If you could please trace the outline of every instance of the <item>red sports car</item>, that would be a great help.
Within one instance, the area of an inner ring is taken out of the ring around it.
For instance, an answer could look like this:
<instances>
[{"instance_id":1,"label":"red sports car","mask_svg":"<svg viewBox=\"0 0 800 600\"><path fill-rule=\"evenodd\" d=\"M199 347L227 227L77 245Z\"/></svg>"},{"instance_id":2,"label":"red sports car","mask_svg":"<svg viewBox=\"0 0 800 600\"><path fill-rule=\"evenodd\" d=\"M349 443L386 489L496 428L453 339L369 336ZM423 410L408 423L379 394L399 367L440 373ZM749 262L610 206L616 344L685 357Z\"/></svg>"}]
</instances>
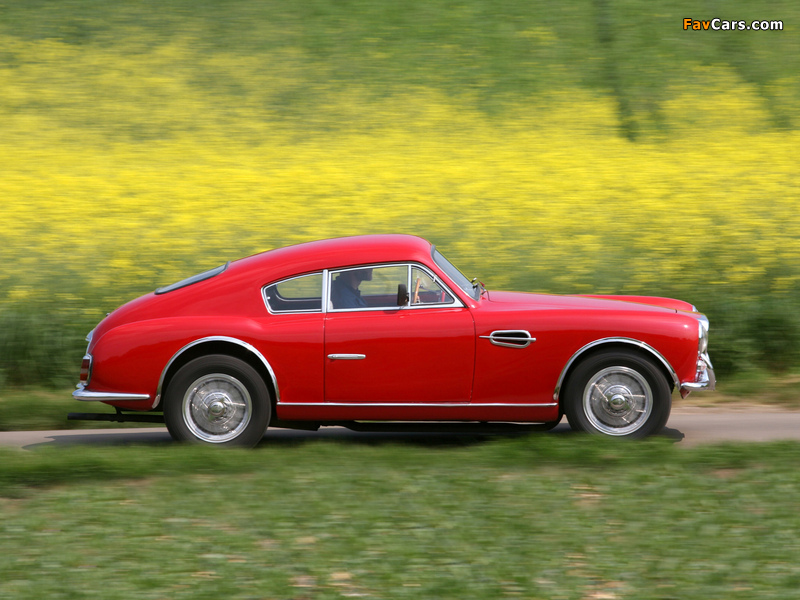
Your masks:
<instances>
[{"instance_id":1,"label":"red sports car","mask_svg":"<svg viewBox=\"0 0 800 600\"><path fill-rule=\"evenodd\" d=\"M409 235L374 235L318 241L273 250L235 261L154 291L115 310L89 334L76 400L103 402L117 408L117 414L72 413L69 418L165 422L174 439L222 445L255 446L269 426L309 429L336 424L356 429L467 425L536 424L539 429L556 425L565 413L573 429L619 437L642 437L659 431L669 418L672 391L714 390L715 378L707 352L708 320L689 303L668 298L632 296L569 296L491 291L464 276L429 241Z\"/></svg>"}]
</instances>

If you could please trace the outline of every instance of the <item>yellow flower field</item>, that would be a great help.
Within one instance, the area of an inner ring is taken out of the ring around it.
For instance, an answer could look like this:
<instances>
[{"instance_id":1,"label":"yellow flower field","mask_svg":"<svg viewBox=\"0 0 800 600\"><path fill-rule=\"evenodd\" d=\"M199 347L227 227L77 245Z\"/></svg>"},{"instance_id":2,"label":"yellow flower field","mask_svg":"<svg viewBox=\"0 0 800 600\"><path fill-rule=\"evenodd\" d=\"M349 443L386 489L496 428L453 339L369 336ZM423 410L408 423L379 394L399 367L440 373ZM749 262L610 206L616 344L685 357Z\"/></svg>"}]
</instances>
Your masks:
<instances>
[{"instance_id":1,"label":"yellow flower field","mask_svg":"<svg viewBox=\"0 0 800 600\"><path fill-rule=\"evenodd\" d=\"M192 45L184 39L152 51L108 48L103 55L56 41L25 42L3 37L0 44L39 59L0 73L3 95L0 146L0 305L54 305L88 323L133 296L228 260L285 244L333 236L383 232L415 233L433 240L471 276L478 276L489 287L561 292L650 292L677 295L699 304L706 298L750 299L763 294L796 294L800 288L800 137L796 131L771 130L763 104L753 90L723 70L704 74L714 86L679 89L662 109L668 128L663 136L633 143L618 136L613 101L578 89L555 90L546 101L516 102L492 116L478 110L468 96L456 97L420 87L378 96L368 89L320 90L314 120L272 115L248 96L217 88L199 93L182 70ZM238 73L254 87L275 95L292 87L291 74L279 68L267 73L245 58L217 53L207 59L216 68ZM296 60L289 54L275 57L276 66Z\"/></svg>"}]
</instances>

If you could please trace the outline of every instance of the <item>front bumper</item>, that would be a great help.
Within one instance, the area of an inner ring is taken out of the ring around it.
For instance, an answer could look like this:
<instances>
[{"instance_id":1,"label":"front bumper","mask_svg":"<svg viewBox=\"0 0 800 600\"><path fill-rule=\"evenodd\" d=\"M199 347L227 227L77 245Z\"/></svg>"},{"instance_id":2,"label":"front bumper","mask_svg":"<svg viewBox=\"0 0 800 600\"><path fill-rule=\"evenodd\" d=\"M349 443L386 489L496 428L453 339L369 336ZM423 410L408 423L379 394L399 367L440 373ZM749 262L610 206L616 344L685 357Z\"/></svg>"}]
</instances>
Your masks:
<instances>
[{"instance_id":1,"label":"front bumper","mask_svg":"<svg viewBox=\"0 0 800 600\"><path fill-rule=\"evenodd\" d=\"M716 384L716 379L712 364L707 353L703 353L698 358L696 376L694 381L686 382L682 383L680 391L682 397L684 398L689 395L692 391L714 391Z\"/></svg>"}]
</instances>

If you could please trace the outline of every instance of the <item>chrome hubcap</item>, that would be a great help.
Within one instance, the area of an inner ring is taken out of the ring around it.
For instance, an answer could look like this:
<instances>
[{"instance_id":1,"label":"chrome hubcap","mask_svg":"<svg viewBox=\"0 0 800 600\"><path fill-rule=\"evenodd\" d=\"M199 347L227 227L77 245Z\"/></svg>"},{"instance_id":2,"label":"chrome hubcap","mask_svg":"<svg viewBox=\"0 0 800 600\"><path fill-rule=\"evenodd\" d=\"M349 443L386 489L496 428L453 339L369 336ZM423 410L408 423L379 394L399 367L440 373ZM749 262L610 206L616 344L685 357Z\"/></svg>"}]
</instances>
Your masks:
<instances>
[{"instance_id":1,"label":"chrome hubcap","mask_svg":"<svg viewBox=\"0 0 800 600\"><path fill-rule=\"evenodd\" d=\"M609 397L609 392L604 395L608 400L609 408L613 411L625 411L631 409L631 404L629 398L631 393L628 389L624 388Z\"/></svg>"},{"instance_id":2,"label":"chrome hubcap","mask_svg":"<svg viewBox=\"0 0 800 600\"><path fill-rule=\"evenodd\" d=\"M627 435L641 428L647 421L653 409L652 393L649 382L638 372L628 367L616 366L606 368L595 374L589 381L584 391L583 402L585 414L595 428L603 433L614 436Z\"/></svg>"},{"instance_id":3,"label":"chrome hubcap","mask_svg":"<svg viewBox=\"0 0 800 600\"><path fill-rule=\"evenodd\" d=\"M252 402L248 390L240 381L229 375L216 373L202 376L189 387L183 399L183 414L185 424L198 439L213 443L220 443L233 439L242 433L250 422L252 415Z\"/></svg>"},{"instance_id":4,"label":"chrome hubcap","mask_svg":"<svg viewBox=\"0 0 800 600\"><path fill-rule=\"evenodd\" d=\"M231 399L224 395L221 399L212 401L208 406L208 412L211 417L217 418L221 416L225 413L227 407L231 405Z\"/></svg>"}]
</instances>

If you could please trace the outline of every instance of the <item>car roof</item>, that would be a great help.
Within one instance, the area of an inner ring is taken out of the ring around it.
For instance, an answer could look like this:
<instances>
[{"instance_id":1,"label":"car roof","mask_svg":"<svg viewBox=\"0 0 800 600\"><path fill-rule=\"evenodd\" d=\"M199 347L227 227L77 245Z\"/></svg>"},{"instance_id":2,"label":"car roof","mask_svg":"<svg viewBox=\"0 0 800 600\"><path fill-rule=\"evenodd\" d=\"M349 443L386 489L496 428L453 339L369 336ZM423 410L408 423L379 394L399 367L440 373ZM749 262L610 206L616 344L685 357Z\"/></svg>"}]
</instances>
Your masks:
<instances>
[{"instance_id":1,"label":"car roof","mask_svg":"<svg viewBox=\"0 0 800 600\"><path fill-rule=\"evenodd\" d=\"M384 234L345 237L314 241L280 248L260 253L231 263L232 270L253 269L260 272L269 271L277 279L292 275L334 268L365 264L414 261L430 264L432 244L421 237L402 234Z\"/></svg>"}]
</instances>

